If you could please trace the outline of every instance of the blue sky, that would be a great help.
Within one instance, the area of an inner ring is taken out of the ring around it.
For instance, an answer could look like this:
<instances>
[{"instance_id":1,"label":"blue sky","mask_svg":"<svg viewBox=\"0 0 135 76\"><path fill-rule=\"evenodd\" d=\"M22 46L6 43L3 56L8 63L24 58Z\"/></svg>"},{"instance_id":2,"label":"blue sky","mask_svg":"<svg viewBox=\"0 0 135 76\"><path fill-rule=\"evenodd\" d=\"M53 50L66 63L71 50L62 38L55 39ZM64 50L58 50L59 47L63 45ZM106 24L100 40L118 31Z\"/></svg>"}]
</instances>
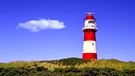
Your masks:
<instances>
[{"instance_id":1,"label":"blue sky","mask_svg":"<svg viewBox=\"0 0 135 76\"><path fill-rule=\"evenodd\" d=\"M77 57L81 58L82 56L83 40L83 34L82 30L81 30L84 25L85 12L87 11L94 12L95 14L98 31L96 32L97 40L97 49L98 59L116 59L124 61L135 61L135 44L134 46L135 40L135 5L135 1L133 0L0 0L0 27L1 25L0 32L0 62L22 61L41 60L50 60L66 58L73 57ZM39 26L43 23L37 21L46 20L54 21L58 24L59 28L55 28L55 25L48 23L49 26L44 27L38 27L38 31L32 31L32 27L28 25L32 23L24 24L30 21L32 20L36 21L35 22L35 23L39 23ZM31 28L25 27L21 27L20 24L21 23L25 25L23 26L28 26Z\"/></svg>"}]
</instances>

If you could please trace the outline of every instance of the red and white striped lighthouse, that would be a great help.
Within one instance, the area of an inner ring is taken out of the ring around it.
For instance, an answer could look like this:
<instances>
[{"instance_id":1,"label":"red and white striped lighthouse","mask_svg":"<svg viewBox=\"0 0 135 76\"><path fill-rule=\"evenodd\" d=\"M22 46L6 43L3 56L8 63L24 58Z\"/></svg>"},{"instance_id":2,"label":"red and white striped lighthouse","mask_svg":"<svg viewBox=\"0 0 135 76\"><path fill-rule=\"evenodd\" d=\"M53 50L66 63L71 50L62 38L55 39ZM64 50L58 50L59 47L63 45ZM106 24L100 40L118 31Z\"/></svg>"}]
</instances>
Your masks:
<instances>
[{"instance_id":1,"label":"red and white striped lighthouse","mask_svg":"<svg viewBox=\"0 0 135 76\"><path fill-rule=\"evenodd\" d=\"M88 13L86 13L87 15L84 20L84 27L82 29L84 33L84 37L83 50L82 59L85 60L97 59L96 46L96 36L95 32L97 31L95 19L93 15L93 13L86 12Z\"/></svg>"}]
</instances>

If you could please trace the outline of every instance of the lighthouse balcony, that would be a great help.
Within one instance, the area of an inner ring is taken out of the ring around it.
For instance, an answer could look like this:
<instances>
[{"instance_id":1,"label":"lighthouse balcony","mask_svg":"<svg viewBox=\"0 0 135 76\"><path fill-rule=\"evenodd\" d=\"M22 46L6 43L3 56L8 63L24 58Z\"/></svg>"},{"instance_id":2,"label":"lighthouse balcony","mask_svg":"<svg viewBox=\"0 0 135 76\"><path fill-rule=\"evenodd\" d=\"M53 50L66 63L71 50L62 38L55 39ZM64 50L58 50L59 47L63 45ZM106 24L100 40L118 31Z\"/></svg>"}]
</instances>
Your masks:
<instances>
[{"instance_id":1,"label":"lighthouse balcony","mask_svg":"<svg viewBox=\"0 0 135 76\"><path fill-rule=\"evenodd\" d=\"M88 30L86 29L91 29L97 31L97 28L89 27L84 27L83 26L82 31Z\"/></svg>"}]
</instances>

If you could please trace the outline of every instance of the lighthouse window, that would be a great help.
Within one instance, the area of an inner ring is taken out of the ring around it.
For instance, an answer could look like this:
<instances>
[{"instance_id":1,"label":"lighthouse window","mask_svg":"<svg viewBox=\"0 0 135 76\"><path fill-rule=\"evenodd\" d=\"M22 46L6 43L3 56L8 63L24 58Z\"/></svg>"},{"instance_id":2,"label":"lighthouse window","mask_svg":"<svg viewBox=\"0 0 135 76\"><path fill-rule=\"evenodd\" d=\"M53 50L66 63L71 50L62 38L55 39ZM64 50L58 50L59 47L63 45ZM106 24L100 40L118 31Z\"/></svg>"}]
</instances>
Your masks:
<instances>
[{"instance_id":1,"label":"lighthouse window","mask_svg":"<svg viewBox=\"0 0 135 76\"><path fill-rule=\"evenodd\" d=\"M94 45L94 43L91 44Z\"/></svg>"},{"instance_id":2,"label":"lighthouse window","mask_svg":"<svg viewBox=\"0 0 135 76\"><path fill-rule=\"evenodd\" d=\"M90 21L87 23L95 23L95 21Z\"/></svg>"}]
</instances>

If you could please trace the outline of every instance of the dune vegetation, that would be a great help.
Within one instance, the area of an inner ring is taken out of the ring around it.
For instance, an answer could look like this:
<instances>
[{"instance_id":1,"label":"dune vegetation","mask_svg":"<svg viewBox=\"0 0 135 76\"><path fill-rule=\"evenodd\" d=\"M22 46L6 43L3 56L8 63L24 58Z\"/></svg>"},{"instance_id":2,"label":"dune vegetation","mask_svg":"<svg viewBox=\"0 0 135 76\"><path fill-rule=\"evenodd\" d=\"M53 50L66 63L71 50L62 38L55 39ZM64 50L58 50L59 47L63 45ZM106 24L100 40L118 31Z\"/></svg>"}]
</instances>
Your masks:
<instances>
[{"instance_id":1,"label":"dune vegetation","mask_svg":"<svg viewBox=\"0 0 135 76\"><path fill-rule=\"evenodd\" d=\"M45 61L27 61L29 62L24 61L20 61L5 63L0 63L0 76L32 76L64 76L74 75L75 76L93 76L107 75L111 76L115 75L117 76L121 75L128 76L134 76L135 74L135 62L125 62L113 59L107 59L109 60L103 59L97 60L95 59L86 61L79 58L66 58L64 59L57 60Z\"/></svg>"}]
</instances>

